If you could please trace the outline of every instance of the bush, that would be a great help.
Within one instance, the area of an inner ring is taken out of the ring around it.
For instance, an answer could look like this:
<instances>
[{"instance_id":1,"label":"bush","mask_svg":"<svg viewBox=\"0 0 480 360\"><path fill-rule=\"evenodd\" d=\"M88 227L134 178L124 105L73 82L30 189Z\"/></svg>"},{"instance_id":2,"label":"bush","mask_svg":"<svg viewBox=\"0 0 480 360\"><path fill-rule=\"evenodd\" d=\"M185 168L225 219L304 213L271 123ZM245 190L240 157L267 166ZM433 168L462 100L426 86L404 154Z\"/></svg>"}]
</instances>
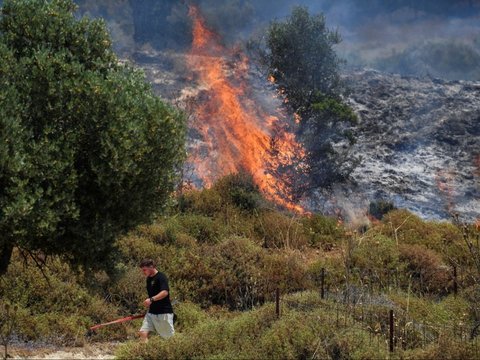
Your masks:
<instances>
[{"instance_id":1,"label":"bush","mask_svg":"<svg viewBox=\"0 0 480 360\"><path fill-rule=\"evenodd\" d=\"M129 263L134 266L138 265L142 259L147 258L151 258L155 260L160 257L161 253L161 246L157 245L151 241L146 238L133 234L129 234L119 239L118 239L116 244L121 254L124 261Z\"/></svg>"},{"instance_id":2,"label":"bush","mask_svg":"<svg viewBox=\"0 0 480 360\"><path fill-rule=\"evenodd\" d=\"M379 286L384 288L393 285L394 275L402 274L401 265L399 259L399 254L398 249L395 243L391 238L380 235L367 236L360 238L358 245L353 249L351 260L351 268L359 274L360 280L370 282L376 282Z\"/></svg>"},{"instance_id":3,"label":"bush","mask_svg":"<svg viewBox=\"0 0 480 360\"><path fill-rule=\"evenodd\" d=\"M247 173L239 173L225 176L214 184L213 188L227 204L231 204L238 208L243 210L249 213L253 213L255 210L259 210L265 201L262 196L257 185L255 184L251 175Z\"/></svg>"},{"instance_id":4,"label":"bush","mask_svg":"<svg viewBox=\"0 0 480 360\"><path fill-rule=\"evenodd\" d=\"M332 249L345 235L345 231L343 227L338 224L337 220L331 217L316 214L302 218L302 223L309 238L309 245L313 247L321 247L323 250L328 251Z\"/></svg>"},{"instance_id":5,"label":"bush","mask_svg":"<svg viewBox=\"0 0 480 360\"><path fill-rule=\"evenodd\" d=\"M378 228L380 232L394 239L399 243L425 246L442 254L447 258L453 256L458 257L458 261L463 261L458 250L458 245L463 243L462 237L460 232L453 224L446 222L423 221L422 219L406 210L392 210L382 219L382 223Z\"/></svg>"},{"instance_id":6,"label":"bush","mask_svg":"<svg viewBox=\"0 0 480 360\"><path fill-rule=\"evenodd\" d=\"M15 251L8 271L2 278L0 285L0 294L3 301L7 301L19 305L18 318L16 322L16 333L22 340L47 341L57 344L72 345L82 344L84 335L89 326L99 322L109 321L118 316L119 308L90 293L86 287L81 283L81 275L71 270L69 266L59 259L55 257L47 259L43 272L30 260L21 259L19 253ZM116 327L103 333L113 339L126 335L124 329Z\"/></svg>"},{"instance_id":7,"label":"bush","mask_svg":"<svg viewBox=\"0 0 480 360\"><path fill-rule=\"evenodd\" d=\"M157 222L153 224L149 225L142 225L137 227L132 233L139 237L143 238L147 240L152 243L161 244L172 244L175 240L175 235L172 231L171 227L169 228L163 224Z\"/></svg>"},{"instance_id":8,"label":"bush","mask_svg":"<svg viewBox=\"0 0 480 360\"><path fill-rule=\"evenodd\" d=\"M263 292L267 296L266 300L273 300L274 293L276 288L279 287L282 293L289 293L306 289L310 289L312 285L307 273L307 266L298 252L285 253L277 252L278 253L271 254L265 257L265 261L263 265Z\"/></svg>"},{"instance_id":9,"label":"bush","mask_svg":"<svg viewBox=\"0 0 480 360\"><path fill-rule=\"evenodd\" d=\"M138 266L132 266L124 269L121 274L119 274L118 279L109 286L107 290L109 300L116 305L126 310L132 314L138 313L145 310L141 302L147 297L146 290L146 284L145 279Z\"/></svg>"},{"instance_id":10,"label":"bush","mask_svg":"<svg viewBox=\"0 0 480 360\"><path fill-rule=\"evenodd\" d=\"M188 301L184 301L180 302L174 306L174 311L177 316L177 320L175 326L176 331L180 331L193 328L208 319L207 314L197 305Z\"/></svg>"},{"instance_id":11,"label":"bush","mask_svg":"<svg viewBox=\"0 0 480 360\"><path fill-rule=\"evenodd\" d=\"M403 245L399 247L400 255L400 259L406 264L406 271L412 282L412 290L423 293L445 294L451 287L451 269L444 264L440 256L432 250L420 245Z\"/></svg>"},{"instance_id":12,"label":"bush","mask_svg":"<svg viewBox=\"0 0 480 360\"><path fill-rule=\"evenodd\" d=\"M262 243L265 248L288 249L303 249L308 243L308 238L301 222L297 217L285 215L279 212L273 211L266 211L259 214L259 215L255 220L255 230L256 236Z\"/></svg>"},{"instance_id":13,"label":"bush","mask_svg":"<svg viewBox=\"0 0 480 360\"><path fill-rule=\"evenodd\" d=\"M134 358L153 359L161 353L163 358L176 359L207 358L212 359L235 358L256 359L304 359L317 357L322 358L371 358L379 355L386 357L386 346L383 350L373 346L366 331L356 328L349 330L331 326L335 321L335 312L327 307L324 300L320 300L318 294L309 292L285 296L282 305L281 317L277 320L274 304L267 304L257 309L221 319L210 319L203 321L192 328L185 329L166 342L155 338L147 345L132 343L120 347L117 356L121 359Z\"/></svg>"},{"instance_id":14,"label":"bush","mask_svg":"<svg viewBox=\"0 0 480 360\"><path fill-rule=\"evenodd\" d=\"M330 290L335 290L341 285L345 283L346 276L345 273L345 264L341 259L324 257L316 261L309 266L307 271L309 276L313 281L317 289L319 289L321 285L320 281L321 277L321 271L323 267L325 270L325 276L324 283L325 289Z\"/></svg>"},{"instance_id":15,"label":"bush","mask_svg":"<svg viewBox=\"0 0 480 360\"><path fill-rule=\"evenodd\" d=\"M280 287L284 291L292 291L308 287L305 267L298 254L271 254L267 251L248 239L233 236L215 245L206 245L190 248L181 249L171 246L161 248L163 263L162 269L168 274L177 296L181 299L193 301L205 308L213 305L226 306L232 310L239 309L247 309L264 302L266 298L272 298L276 287Z\"/></svg>"},{"instance_id":16,"label":"bush","mask_svg":"<svg viewBox=\"0 0 480 360\"><path fill-rule=\"evenodd\" d=\"M215 243L219 241L226 233L226 229L224 225L218 220L208 217L200 215L191 214L188 214L177 217L179 222L186 233L194 238L201 243Z\"/></svg>"},{"instance_id":17,"label":"bush","mask_svg":"<svg viewBox=\"0 0 480 360\"><path fill-rule=\"evenodd\" d=\"M180 196L178 200L179 206L179 210L184 213L189 212L195 213L207 216L213 216L220 212L224 205L224 200L216 189L204 189L200 191L196 190L192 190L185 193Z\"/></svg>"},{"instance_id":18,"label":"bush","mask_svg":"<svg viewBox=\"0 0 480 360\"><path fill-rule=\"evenodd\" d=\"M438 343L431 344L424 349L407 352L404 357L405 359L426 360L468 359L474 359L478 358L478 349L475 341L461 341L457 339L453 339L447 336L440 336Z\"/></svg>"}]
</instances>

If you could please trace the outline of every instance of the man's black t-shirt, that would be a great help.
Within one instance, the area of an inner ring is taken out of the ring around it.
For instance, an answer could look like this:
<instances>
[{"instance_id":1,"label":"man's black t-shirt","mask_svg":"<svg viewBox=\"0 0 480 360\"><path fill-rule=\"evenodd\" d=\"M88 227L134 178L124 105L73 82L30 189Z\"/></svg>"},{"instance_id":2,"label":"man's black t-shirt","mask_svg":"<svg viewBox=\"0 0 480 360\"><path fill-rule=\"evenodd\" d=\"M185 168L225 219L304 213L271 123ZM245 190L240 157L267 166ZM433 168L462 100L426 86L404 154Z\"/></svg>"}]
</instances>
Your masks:
<instances>
[{"instance_id":1,"label":"man's black t-shirt","mask_svg":"<svg viewBox=\"0 0 480 360\"><path fill-rule=\"evenodd\" d=\"M152 297L164 290L169 291L168 281L166 276L162 272L157 272L154 276L146 278L148 296ZM164 314L173 313L173 309L171 304L169 294L161 300L155 301L151 304L149 309L149 313L156 314Z\"/></svg>"}]
</instances>

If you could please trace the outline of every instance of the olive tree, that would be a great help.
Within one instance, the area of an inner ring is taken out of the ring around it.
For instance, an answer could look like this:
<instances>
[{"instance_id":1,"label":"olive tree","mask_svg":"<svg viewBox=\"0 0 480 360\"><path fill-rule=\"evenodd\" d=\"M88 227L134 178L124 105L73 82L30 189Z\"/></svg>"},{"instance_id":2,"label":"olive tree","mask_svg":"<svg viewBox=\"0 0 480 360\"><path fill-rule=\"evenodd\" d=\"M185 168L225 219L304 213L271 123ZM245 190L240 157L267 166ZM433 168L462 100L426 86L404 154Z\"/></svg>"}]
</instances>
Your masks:
<instances>
[{"instance_id":1,"label":"olive tree","mask_svg":"<svg viewBox=\"0 0 480 360\"><path fill-rule=\"evenodd\" d=\"M0 30L0 274L6 271L14 246L30 254L59 254L74 264L89 268L106 267L113 253L115 237L140 223L148 222L161 209L174 187L179 168L184 158L185 124L183 115L156 97L141 72L119 62L112 50L111 43L105 24L100 20L77 19L74 14L76 7L72 0L4 0L1 12Z\"/></svg>"}]
</instances>

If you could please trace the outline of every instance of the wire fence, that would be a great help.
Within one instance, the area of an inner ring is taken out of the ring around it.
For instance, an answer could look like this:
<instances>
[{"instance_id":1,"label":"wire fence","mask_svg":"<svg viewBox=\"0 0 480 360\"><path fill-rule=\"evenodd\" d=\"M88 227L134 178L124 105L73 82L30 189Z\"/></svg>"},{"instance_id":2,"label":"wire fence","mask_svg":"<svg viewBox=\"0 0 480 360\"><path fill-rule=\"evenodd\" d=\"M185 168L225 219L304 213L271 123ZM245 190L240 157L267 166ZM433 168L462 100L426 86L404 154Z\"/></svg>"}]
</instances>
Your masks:
<instances>
[{"instance_id":1,"label":"wire fence","mask_svg":"<svg viewBox=\"0 0 480 360\"><path fill-rule=\"evenodd\" d=\"M332 329L342 329L361 330L367 332L370 345L385 348L391 352L425 347L440 342L444 336L474 347L475 358L480 358L480 346L477 333L480 329L480 325L458 319L438 319L438 321L429 321L424 318L414 318L408 310L397 305L388 297L388 293L382 292L380 288L376 291L371 287L366 286L344 285L332 289L325 286L326 271L322 269L322 277L318 291L318 297L323 300L320 306L329 313L335 315L321 319ZM312 304L305 305L297 299L293 300L288 295L284 296L277 290L275 295L277 316L281 317L281 309L286 307L290 309L311 310Z\"/></svg>"}]
</instances>

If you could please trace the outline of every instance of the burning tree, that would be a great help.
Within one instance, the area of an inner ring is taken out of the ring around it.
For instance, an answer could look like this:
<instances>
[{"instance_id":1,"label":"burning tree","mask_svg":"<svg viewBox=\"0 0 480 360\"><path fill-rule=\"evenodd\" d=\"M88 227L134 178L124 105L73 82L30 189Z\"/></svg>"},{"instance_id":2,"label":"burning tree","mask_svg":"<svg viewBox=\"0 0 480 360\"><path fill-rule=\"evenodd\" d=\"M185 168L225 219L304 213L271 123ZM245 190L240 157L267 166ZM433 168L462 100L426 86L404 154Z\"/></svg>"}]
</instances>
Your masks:
<instances>
[{"instance_id":1,"label":"burning tree","mask_svg":"<svg viewBox=\"0 0 480 360\"><path fill-rule=\"evenodd\" d=\"M308 177L311 188L329 188L333 183L346 180L353 169L360 162L349 151L354 142L354 137L350 126L356 122L356 115L342 100L342 85L339 74L339 68L342 63L333 49L341 40L339 32L328 30L324 15L310 15L306 8L297 7L285 21L273 21L267 31L265 49L260 55L280 93L286 95L285 103L289 110L297 114L300 120L297 135L304 145L306 151L305 158L308 168Z\"/></svg>"}]
</instances>

